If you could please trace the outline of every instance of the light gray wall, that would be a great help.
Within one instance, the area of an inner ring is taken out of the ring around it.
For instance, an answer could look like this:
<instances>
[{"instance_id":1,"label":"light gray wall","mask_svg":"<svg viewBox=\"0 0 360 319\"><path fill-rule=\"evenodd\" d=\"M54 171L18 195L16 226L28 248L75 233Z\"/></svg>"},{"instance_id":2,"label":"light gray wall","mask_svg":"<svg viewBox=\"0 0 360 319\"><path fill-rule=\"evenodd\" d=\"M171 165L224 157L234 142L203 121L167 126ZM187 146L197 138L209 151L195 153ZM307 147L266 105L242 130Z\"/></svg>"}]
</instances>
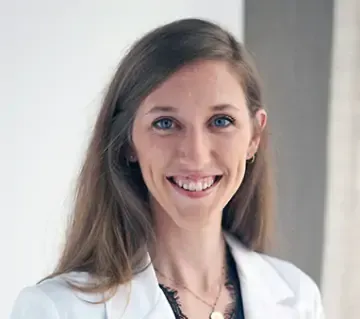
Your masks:
<instances>
[{"instance_id":1,"label":"light gray wall","mask_svg":"<svg viewBox=\"0 0 360 319\"><path fill-rule=\"evenodd\" d=\"M326 170L326 151L328 112L328 88L330 72L333 2L329 0L247 0L245 4L245 45L253 53L263 79L266 103L269 110L278 189L278 244L274 254L291 261L305 271L318 283L320 282L322 261L325 202Z\"/></svg>"},{"instance_id":2,"label":"light gray wall","mask_svg":"<svg viewBox=\"0 0 360 319\"><path fill-rule=\"evenodd\" d=\"M334 14L332 69L331 89L329 114L330 118L329 124L327 190L324 256L322 284L322 295L327 319L359 319L360 307L359 299L360 291L360 256L359 252L360 232L360 95L360 0L336 0Z\"/></svg>"}]
</instances>

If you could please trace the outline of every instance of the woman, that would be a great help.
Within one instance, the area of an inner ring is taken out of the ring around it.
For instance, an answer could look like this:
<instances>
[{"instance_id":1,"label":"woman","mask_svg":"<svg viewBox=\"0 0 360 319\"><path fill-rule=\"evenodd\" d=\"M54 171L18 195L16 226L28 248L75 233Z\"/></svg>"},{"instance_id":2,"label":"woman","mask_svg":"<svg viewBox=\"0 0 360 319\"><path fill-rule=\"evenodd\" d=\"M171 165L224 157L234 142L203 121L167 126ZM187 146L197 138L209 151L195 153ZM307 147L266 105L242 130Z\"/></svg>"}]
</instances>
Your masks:
<instances>
[{"instance_id":1,"label":"woman","mask_svg":"<svg viewBox=\"0 0 360 319\"><path fill-rule=\"evenodd\" d=\"M267 114L264 109L258 79L244 49L229 33L212 23L197 19L188 19L170 23L152 31L137 42L123 60L116 73L105 97L79 179L75 208L64 251L55 272L36 286L27 288L20 293L13 310L11 319L80 319L121 318L128 319L151 318L172 319L197 318L226 319L285 318L324 318L318 289L311 279L294 266L264 254L272 217L270 213L271 188L267 150Z\"/></svg>"}]
</instances>

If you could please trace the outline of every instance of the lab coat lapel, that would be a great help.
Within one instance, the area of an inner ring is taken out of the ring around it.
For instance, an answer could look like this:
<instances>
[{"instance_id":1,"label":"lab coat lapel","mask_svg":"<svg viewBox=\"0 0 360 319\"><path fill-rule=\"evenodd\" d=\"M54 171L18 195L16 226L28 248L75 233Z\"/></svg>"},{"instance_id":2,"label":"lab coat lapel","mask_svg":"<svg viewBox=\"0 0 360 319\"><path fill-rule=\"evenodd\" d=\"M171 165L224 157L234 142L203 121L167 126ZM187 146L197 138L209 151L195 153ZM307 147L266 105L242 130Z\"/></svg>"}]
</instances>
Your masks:
<instances>
[{"instance_id":1,"label":"lab coat lapel","mask_svg":"<svg viewBox=\"0 0 360 319\"><path fill-rule=\"evenodd\" d=\"M148 264L150 265L142 272L136 275L129 285L123 285L119 286L117 291L113 297L106 303L106 311L107 315L106 319L175 319L172 309L158 284L158 281L152 264ZM146 256L149 263L150 261L150 256Z\"/></svg>"},{"instance_id":2,"label":"lab coat lapel","mask_svg":"<svg viewBox=\"0 0 360 319\"><path fill-rule=\"evenodd\" d=\"M248 250L236 239L229 235L226 235L226 239L236 263L241 286L244 309L245 315L245 319L294 319L299 318L298 311L291 305L294 298L294 294L287 284L267 261L261 255Z\"/></svg>"}]
</instances>

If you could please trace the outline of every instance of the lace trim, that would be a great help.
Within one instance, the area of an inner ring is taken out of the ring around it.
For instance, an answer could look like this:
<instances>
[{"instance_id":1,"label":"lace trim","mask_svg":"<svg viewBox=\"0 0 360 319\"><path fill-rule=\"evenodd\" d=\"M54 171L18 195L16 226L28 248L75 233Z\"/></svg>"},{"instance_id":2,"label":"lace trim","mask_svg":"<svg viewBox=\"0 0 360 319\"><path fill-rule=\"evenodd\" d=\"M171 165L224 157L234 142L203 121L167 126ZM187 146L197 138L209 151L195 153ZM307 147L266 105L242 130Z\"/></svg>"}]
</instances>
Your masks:
<instances>
[{"instance_id":1,"label":"lace trim","mask_svg":"<svg viewBox=\"0 0 360 319\"><path fill-rule=\"evenodd\" d=\"M181 307L180 299L178 295L178 291L162 284L159 284L160 287L163 291L175 315L176 319L188 319L188 317L183 314Z\"/></svg>"},{"instance_id":2,"label":"lace trim","mask_svg":"<svg viewBox=\"0 0 360 319\"><path fill-rule=\"evenodd\" d=\"M238 278L235 262L232 258L230 251L228 249L227 254L227 259L228 269L226 277L225 287L228 291L232 300L226 307L224 315L224 319L232 319L243 318L242 307L242 302L241 289L237 283L239 279ZM178 291L162 284L158 284L163 291L175 315L176 319L189 319L182 311L182 307L178 293ZM237 311L239 313L237 316Z\"/></svg>"},{"instance_id":3,"label":"lace trim","mask_svg":"<svg viewBox=\"0 0 360 319\"><path fill-rule=\"evenodd\" d=\"M237 296L235 287L234 286L231 281L231 279L228 275L227 283L226 281L225 286L229 293L232 301L226 307L224 315L226 319L235 319L236 317L236 311L235 313L237 300L241 296Z\"/></svg>"},{"instance_id":4,"label":"lace trim","mask_svg":"<svg viewBox=\"0 0 360 319\"><path fill-rule=\"evenodd\" d=\"M178 293L178 291L162 284L158 284L163 291L175 315L176 319L189 319L182 311L181 307L182 307ZM226 319L236 319L236 309L237 299L242 297L237 296L237 292L232 281L235 278L231 278L230 274L227 275L227 280L225 283L225 287L229 292L232 301L228 304L225 310L224 317Z\"/></svg>"}]
</instances>

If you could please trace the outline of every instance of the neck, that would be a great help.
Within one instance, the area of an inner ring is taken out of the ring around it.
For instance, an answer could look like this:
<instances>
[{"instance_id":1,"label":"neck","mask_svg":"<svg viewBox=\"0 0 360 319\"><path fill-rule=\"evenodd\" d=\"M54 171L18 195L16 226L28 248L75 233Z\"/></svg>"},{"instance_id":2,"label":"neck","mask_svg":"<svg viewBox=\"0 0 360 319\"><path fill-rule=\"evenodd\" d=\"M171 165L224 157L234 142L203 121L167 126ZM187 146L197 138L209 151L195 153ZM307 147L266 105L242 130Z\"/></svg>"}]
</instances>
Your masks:
<instances>
[{"instance_id":1,"label":"neck","mask_svg":"<svg viewBox=\"0 0 360 319\"><path fill-rule=\"evenodd\" d=\"M151 252L154 266L158 273L159 279L168 283L176 283L180 285L188 286L189 285L197 290L208 291L214 289L214 286L218 286L219 282L223 273L223 268L225 264L225 245L220 223L218 226L211 225L199 230L187 230L179 227L171 221L164 221L156 223L156 243Z\"/></svg>"}]
</instances>

